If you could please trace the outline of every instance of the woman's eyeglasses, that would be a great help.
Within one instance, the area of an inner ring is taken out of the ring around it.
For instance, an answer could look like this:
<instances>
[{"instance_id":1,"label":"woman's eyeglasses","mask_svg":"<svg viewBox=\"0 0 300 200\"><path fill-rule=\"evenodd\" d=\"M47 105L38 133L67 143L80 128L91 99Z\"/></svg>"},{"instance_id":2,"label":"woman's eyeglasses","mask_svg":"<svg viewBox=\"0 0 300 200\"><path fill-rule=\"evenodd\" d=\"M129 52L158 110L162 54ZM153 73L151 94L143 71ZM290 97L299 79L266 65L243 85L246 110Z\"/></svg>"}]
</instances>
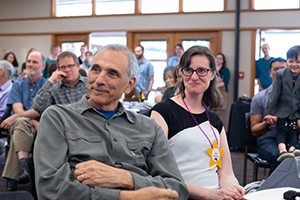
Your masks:
<instances>
[{"instance_id":1,"label":"woman's eyeglasses","mask_svg":"<svg viewBox=\"0 0 300 200\"><path fill-rule=\"evenodd\" d=\"M208 69L204 68L199 68L195 70L194 70L191 68L182 68L181 70L183 74L183 75L188 77L192 76L195 71L196 73L199 77L203 77L207 75L210 70L211 72L212 68Z\"/></svg>"}]
</instances>

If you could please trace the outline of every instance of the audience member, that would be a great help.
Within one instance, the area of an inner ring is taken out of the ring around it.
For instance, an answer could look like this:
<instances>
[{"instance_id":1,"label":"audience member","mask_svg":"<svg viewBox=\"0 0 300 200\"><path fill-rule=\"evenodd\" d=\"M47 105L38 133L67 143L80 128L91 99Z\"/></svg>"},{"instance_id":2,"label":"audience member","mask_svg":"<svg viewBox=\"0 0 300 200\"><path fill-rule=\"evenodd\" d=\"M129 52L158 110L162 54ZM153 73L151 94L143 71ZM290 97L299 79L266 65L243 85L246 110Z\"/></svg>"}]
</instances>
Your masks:
<instances>
[{"instance_id":1,"label":"audience member","mask_svg":"<svg viewBox=\"0 0 300 200\"><path fill-rule=\"evenodd\" d=\"M186 51L180 60L180 66L183 76L180 86L180 94L170 99L161 102L155 105L151 113L151 117L161 126L165 134L169 140L170 146L179 167L179 169L187 185L190 195L189 199L241 199L245 193L244 188L240 186L233 172L231 161L230 153L227 142L226 133L222 122L215 113L206 110L205 105L213 108L219 106L222 98L217 87L217 82L215 76L217 72L214 55L207 47L201 46L193 46Z\"/></svg>"},{"instance_id":2,"label":"audience member","mask_svg":"<svg viewBox=\"0 0 300 200\"><path fill-rule=\"evenodd\" d=\"M51 76L45 84L37 93L32 103L32 108L40 114L47 108L51 105L56 104L67 104L76 102L80 100L83 95L87 94L87 77L80 76L79 71L79 65L77 57L74 53L67 51L60 53L56 60L57 70L53 72Z\"/></svg>"},{"instance_id":3,"label":"audience member","mask_svg":"<svg viewBox=\"0 0 300 200\"><path fill-rule=\"evenodd\" d=\"M269 69L269 65L271 60L275 58L269 55L270 48L268 44L264 44L263 46L262 44L262 50L264 54L264 58L260 58L260 59L256 61L256 78L258 82L259 86L259 91L263 91L262 90L267 88L272 84L272 80L269 76L269 72L268 74Z\"/></svg>"},{"instance_id":4,"label":"audience member","mask_svg":"<svg viewBox=\"0 0 300 200\"><path fill-rule=\"evenodd\" d=\"M22 64L21 73L21 77L24 78L26 77L23 75L27 74L26 69L26 62L29 55L31 53L35 51L36 51L38 50L34 48L30 48L28 52L27 53L25 60L24 64L23 62Z\"/></svg>"},{"instance_id":5,"label":"audience member","mask_svg":"<svg viewBox=\"0 0 300 200\"><path fill-rule=\"evenodd\" d=\"M252 134L257 138L257 152L262 159L267 160L270 164L270 168L269 175L275 170L279 163L277 159L279 155L279 151L277 147L276 137L277 133L276 125L277 124L266 119L274 117L266 114L266 110L268 99L273 87L272 83L268 88L260 92L254 96L251 103L251 107L250 111L251 115L250 117ZM269 73L272 80L274 80L276 71L286 67L286 61L281 58L276 58L271 60L269 69Z\"/></svg>"},{"instance_id":6,"label":"audience member","mask_svg":"<svg viewBox=\"0 0 300 200\"><path fill-rule=\"evenodd\" d=\"M136 74L136 83L135 87L137 90L138 94L141 94L142 89L145 96L145 98L147 101L149 93L151 92L154 81L154 69L150 61L144 58L144 47L140 45L139 45L135 47L134 52L135 55L138 61L138 68Z\"/></svg>"},{"instance_id":7,"label":"audience member","mask_svg":"<svg viewBox=\"0 0 300 200\"><path fill-rule=\"evenodd\" d=\"M155 90L155 102L157 103L161 101L163 95L165 90L170 87L174 87L176 82L176 77L173 75L175 74L174 71L175 67L173 66L169 66L164 69L163 78L166 84L164 87L160 87Z\"/></svg>"},{"instance_id":8,"label":"audience member","mask_svg":"<svg viewBox=\"0 0 300 200\"><path fill-rule=\"evenodd\" d=\"M9 51L4 55L3 60L6 60L12 64L15 68L19 66L17 59L15 55L12 51Z\"/></svg>"},{"instance_id":9,"label":"audience member","mask_svg":"<svg viewBox=\"0 0 300 200\"><path fill-rule=\"evenodd\" d=\"M43 76L46 78L49 78L48 69L49 65L54 62L56 62L57 56L60 54L61 50L60 46L54 45L52 45L50 51L51 53L47 59L46 57L45 64L45 68L43 72Z\"/></svg>"},{"instance_id":10,"label":"audience member","mask_svg":"<svg viewBox=\"0 0 300 200\"><path fill-rule=\"evenodd\" d=\"M137 63L133 54L128 48L121 45L107 45L95 53L88 77L88 89L89 97L85 96L78 102L64 106L60 105L51 106L43 113L34 150L34 157L37 193L39 199L175 199L187 199L188 192L177 167L176 163L162 130L154 121L145 116L126 110L119 101L123 92L127 94L133 89L136 80L134 76L137 67Z\"/></svg>"},{"instance_id":11,"label":"audience member","mask_svg":"<svg viewBox=\"0 0 300 200\"><path fill-rule=\"evenodd\" d=\"M57 70L57 66L56 62L52 63L48 66L48 73L49 77L51 77L54 71L55 72Z\"/></svg>"},{"instance_id":12,"label":"audience member","mask_svg":"<svg viewBox=\"0 0 300 200\"><path fill-rule=\"evenodd\" d=\"M85 59L86 59L85 54L87 50L87 46L86 45L82 45L80 49L80 52L81 54L78 58L79 65L83 64Z\"/></svg>"},{"instance_id":13,"label":"audience member","mask_svg":"<svg viewBox=\"0 0 300 200\"><path fill-rule=\"evenodd\" d=\"M44 62L44 58L40 52L33 52L28 57L26 66L28 77L19 80L14 83L11 90L7 103L8 106L12 106L12 115L6 119L1 124L1 128L8 129L11 137L10 143L10 147L3 171L2 177L9 179L8 187L8 191L12 191L17 190L17 184L27 183L29 179L28 173L26 169L25 159L31 150L38 127L38 118L39 114L35 111L31 109L32 101L38 90L44 85L47 80L42 76L42 72L45 66Z\"/></svg>"},{"instance_id":14,"label":"audience member","mask_svg":"<svg viewBox=\"0 0 300 200\"><path fill-rule=\"evenodd\" d=\"M4 55L3 60L6 60L11 63L14 67L15 68L13 76L11 78L12 81L15 81L19 79L18 71L18 67L19 65L17 59L15 55L12 51L9 51Z\"/></svg>"},{"instance_id":15,"label":"audience member","mask_svg":"<svg viewBox=\"0 0 300 200\"><path fill-rule=\"evenodd\" d=\"M180 74L182 74L180 70L179 64L178 63L175 67L175 68L173 72L176 82L175 86L167 88L163 94L161 101L163 101L172 97L178 94L179 90L179 89L176 85L179 84L180 84L182 80L181 81L182 75Z\"/></svg>"},{"instance_id":16,"label":"audience member","mask_svg":"<svg viewBox=\"0 0 300 200\"><path fill-rule=\"evenodd\" d=\"M300 46L297 45L290 48L287 53L287 66L289 67L277 71L273 85L273 88L270 94L267 105L267 114L274 115L273 119L277 125L277 143L279 151L279 156L277 160L279 162L283 161L285 158L290 157L300 156L300 150L296 150L297 140L297 127L300 127L300 115L299 111L300 101L300 78L299 74L300 70Z\"/></svg>"},{"instance_id":17,"label":"audience member","mask_svg":"<svg viewBox=\"0 0 300 200\"><path fill-rule=\"evenodd\" d=\"M83 63L81 65L80 63L80 68L84 69L86 72L86 74L88 74L90 66L91 66L91 64L93 53L90 51L86 51L85 54L85 59Z\"/></svg>"},{"instance_id":18,"label":"audience member","mask_svg":"<svg viewBox=\"0 0 300 200\"><path fill-rule=\"evenodd\" d=\"M227 67L226 66L226 61L225 56L223 53L219 53L215 55L217 56L216 57L217 71L218 73L216 77L217 79L217 85L221 93L223 98L223 102L221 106L213 109L211 110L214 112L218 115L221 120L222 120L222 114L225 109L226 111L227 105L227 101L228 87L228 83L230 79L230 73Z\"/></svg>"},{"instance_id":19,"label":"audience member","mask_svg":"<svg viewBox=\"0 0 300 200\"><path fill-rule=\"evenodd\" d=\"M179 63L180 59L184 52L183 46L180 44L176 44L175 47L175 56L170 57L168 62L168 66L175 66Z\"/></svg>"},{"instance_id":20,"label":"audience member","mask_svg":"<svg viewBox=\"0 0 300 200\"><path fill-rule=\"evenodd\" d=\"M4 120L8 113L7 112L7 108L6 103L8 99L11 88L13 83L12 82L10 79L13 73L14 69L13 65L9 62L5 60L1 60L0 63L0 123Z\"/></svg>"}]
</instances>

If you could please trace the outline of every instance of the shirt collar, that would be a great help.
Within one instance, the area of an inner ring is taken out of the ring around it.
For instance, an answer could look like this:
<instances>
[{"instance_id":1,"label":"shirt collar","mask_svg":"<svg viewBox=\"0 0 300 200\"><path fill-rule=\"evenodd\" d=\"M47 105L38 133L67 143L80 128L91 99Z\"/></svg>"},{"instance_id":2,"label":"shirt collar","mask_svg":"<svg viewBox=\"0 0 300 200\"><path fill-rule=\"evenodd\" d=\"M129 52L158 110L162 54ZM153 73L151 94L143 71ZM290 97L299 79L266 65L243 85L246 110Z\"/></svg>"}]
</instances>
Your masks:
<instances>
[{"instance_id":1,"label":"shirt collar","mask_svg":"<svg viewBox=\"0 0 300 200\"><path fill-rule=\"evenodd\" d=\"M127 112L129 111L125 110L124 106L119 102L118 104L119 108L115 117L114 115L111 119L115 118L117 115L118 117L124 115L127 119L129 122L134 123L136 122L135 116L136 115L131 112ZM79 100L77 109L80 114L81 114L90 109L92 109L96 112L98 113L94 107L88 102L89 97L84 95L80 101Z\"/></svg>"},{"instance_id":2,"label":"shirt collar","mask_svg":"<svg viewBox=\"0 0 300 200\"><path fill-rule=\"evenodd\" d=\"M12 81L10 80L6 81L1 87L0 85L0 90L3 91L5 90L12 85Z\"/></svg>"},{"instance_id":3,"label":"shirt collar","mask_svg":"<svg viewBox=\"0 0 300 200\"><path fill-rule=\"evenodd\" d=\"M43 82L42 82L44 78L41 73L41 76L38 78L40 79L38 79L33 83L32 84L28 77L27 77L24 79L26 83L27 82L30 86L31 85L43 86Z\"/></svg>"}]
</instances>

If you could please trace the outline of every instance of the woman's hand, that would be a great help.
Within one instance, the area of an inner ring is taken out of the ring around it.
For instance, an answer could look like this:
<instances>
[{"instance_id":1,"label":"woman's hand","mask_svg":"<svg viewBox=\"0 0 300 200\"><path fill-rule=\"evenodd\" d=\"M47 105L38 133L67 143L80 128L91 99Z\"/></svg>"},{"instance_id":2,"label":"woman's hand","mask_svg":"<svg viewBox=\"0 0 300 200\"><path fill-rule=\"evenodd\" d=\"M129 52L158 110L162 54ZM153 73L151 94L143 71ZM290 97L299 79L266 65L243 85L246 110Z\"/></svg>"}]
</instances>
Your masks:
<instances>
[{"instance_id":1,"label":"woman's hand","mask_svg":"<svg viewBox=\"0 0 300 200\"><path fill-rule=\"evenodd\" d=\"M214 200L242 200L246 192L243 187L239 186L235 186L230 188L225 188L217 190L212 190L211 198L209 199Z\"/></svg>"}]
</instances>

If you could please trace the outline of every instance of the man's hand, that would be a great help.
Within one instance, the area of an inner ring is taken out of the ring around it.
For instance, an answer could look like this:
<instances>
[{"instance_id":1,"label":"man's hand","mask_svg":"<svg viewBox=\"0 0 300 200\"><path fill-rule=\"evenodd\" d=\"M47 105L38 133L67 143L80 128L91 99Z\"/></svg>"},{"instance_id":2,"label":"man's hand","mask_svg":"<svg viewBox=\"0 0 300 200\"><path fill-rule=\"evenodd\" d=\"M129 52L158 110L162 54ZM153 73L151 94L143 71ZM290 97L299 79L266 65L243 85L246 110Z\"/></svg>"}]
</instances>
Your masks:
<instances>
[{"instance_id":1,"label":"man's hand","mask_svg":"<svg viewBox=\"0 0 300 200\"><path fill-rule=\"evenodd\" d=\"M37 120L33 119L31 119L31 122L34 127L37 133L38 129L39 123Z\"/></svg>"},{"instance_id":2,"label":"man's hand","mask_svg":"<svg viewBox=\"0 0 300 200\"><path fill-rule=\"evenodd\" d=\"M0 127L4 129L9 129L18 117L18 114L14 114L4 120L1 124Z\"/></svg>"},{"instance_id":3,"label":"man's hand","mask_svg":"<svg viewBox=\"0 0 300 200\"><path fill-rule=\"evenodd\" d=\"M62 72L64 71L59 71L57 68L56 71L54 71L49 79L48 78L49 82L50 82L54 84L57 83L62 80L66 77L66 73Z\"/></svg>"},{"instance_id":4,"label":"man's hand","mask_svg":"<svg viewBox=\"0 0 300 200\"><path fill-rule=\"evenodd\" d=\"M150 187L143 188L135 191L121 191L119 194L119 200L171 200L176 200L178 197L178 193L175 191L170 189L166 189L158 188L152 186Z\"/></svg>"},{"instance_id":5,"label":"man's hand","mask_svg":"<svg viewBox=\"0 0 300 200\"><path fill-rule=\"evenodd\" d=\"M268 115L264 117L264 121L266 121L268 125L269 123L271 125L272 124L276 124L278 120L278 117L270 115Z\"/></svg>"},{"instance_id":6,"label":"man's hand","mask_svg":"<svg viewBox=\"0 0 300 200\"><path fill-rule=\"evenodd\" d=\"M122 169L115 168L94 160L89 161L80 163L75 166L75 178L82 183L89 186L96 186L104 188L122 188L131 190L134 189L134 185L133 178L130 172Z\"/></svg>"}]
</instances>

